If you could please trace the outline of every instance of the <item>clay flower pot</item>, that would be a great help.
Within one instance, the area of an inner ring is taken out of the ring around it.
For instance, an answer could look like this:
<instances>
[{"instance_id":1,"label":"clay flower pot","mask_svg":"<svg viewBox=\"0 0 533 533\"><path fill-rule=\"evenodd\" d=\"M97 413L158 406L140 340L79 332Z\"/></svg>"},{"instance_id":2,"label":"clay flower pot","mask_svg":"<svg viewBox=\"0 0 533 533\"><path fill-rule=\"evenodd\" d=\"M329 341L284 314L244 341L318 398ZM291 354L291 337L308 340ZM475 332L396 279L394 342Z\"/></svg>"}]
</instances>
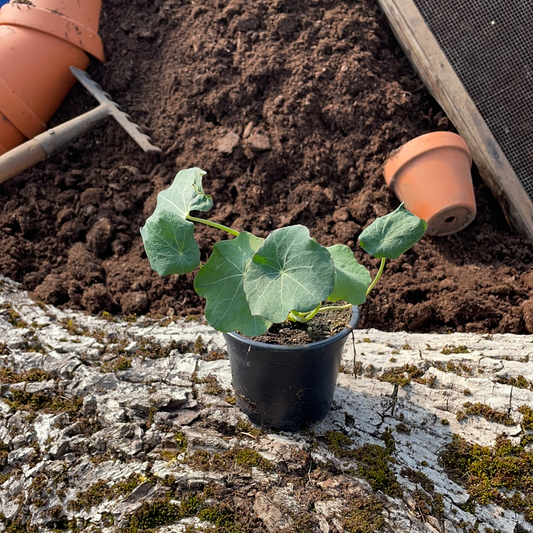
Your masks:
<instances>
[{"instance_id":1,"label":"clay flower pot","mask_svg":"<svg viewBox=\"0 0 533 533\"><path fill-rule=\"evenodd\" d=\"M472 162L471 154L465 142L459 135L449 132L432 132L418 137L408 142L391 154L384 166L383 173L387 184L408 210L428 223L427 235L441 236L455 233L463 229L472 222L476 214L476 206L470 169Z\"/></svg>"},{"instance_id":2,"label":"clay flower pot","mask_svg":"<svg viewBox=\"0 0 533 533\"><path fill-rule=\"evenodd\" d=\"M19 3L6 3L0 10L0 155L44 131L48 122L76 81L69 69L70 65L85 70L89 64L89 53L104 62L103 44L97 33L102 0L33 0L31 4Z\"/></svg>"}]
</instances>

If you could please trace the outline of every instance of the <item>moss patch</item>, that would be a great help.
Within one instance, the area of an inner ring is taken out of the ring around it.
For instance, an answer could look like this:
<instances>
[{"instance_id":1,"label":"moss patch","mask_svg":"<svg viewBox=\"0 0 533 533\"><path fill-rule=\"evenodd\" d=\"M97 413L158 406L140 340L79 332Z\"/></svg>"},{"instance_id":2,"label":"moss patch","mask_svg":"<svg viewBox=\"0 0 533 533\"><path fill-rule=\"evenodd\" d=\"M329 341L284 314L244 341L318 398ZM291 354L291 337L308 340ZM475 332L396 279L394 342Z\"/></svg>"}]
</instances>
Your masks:
<instances>
[{"instance_id":1,"label":"moss patch","mask_svg":"<svg viewBox=\"0 0 533 533\"><path fill-rule=\"evenodd\" d=\"M442 348L441 352L439 353L447 355L456 354L463 354L470 353L466 346L462 345L457 346L449 344Z\"/></svg>"},{"instance_id":2,"label":"moss patch","mask_svg":"<svg viewBox=\"0 0 533 533\"><path fill-rule=\"evenodd\" d=\"M498 377L497 380L498 383L512 386L517 388L528 389L533 389L533 382L529 381L523 375L519 375L515 377Z\"/></svg>"},{"instance_id":3,"label":"moss patch","mask_svg":"<svg viewBox=\"0 0 533 533\"><path fill-rule=\"evenodd\" d=\"M353 450L351 439L346 435L340 432L330 432L325 433L324 438L329 450L337 457L354 461L357 463L356 474L369 482L372 488L376 491L381 491L390 496L397 497L402 495L402 490L392 469L391 464L394 460L393 455L395 447L394 440L390 431L385 431L382 436L385 443L385 447L373 444L366 444Z\"/></svg>"},{"instance_id":4,"label":"moss patch","mask_svg":"<svg viewBox=\"0 0 533 533\"><path fill-rule=\"evenodd\" d=\"M388 382L403 387L411 383L411 381L421 377L424 373L424 371L415 365L409 365L407 364L400 367L389 370L383 373L378 379L383 382Z\"/></svg>"},{"instance_id":5,"label":"moss patch","mask_svg":"<svg viewBox=\"0 0 533 533\"><path fill-rule=\"evenodd\" d=\"M533 523L533 453L526 451L523 445L515 445L508 438L501 436L497 438L494 447L488 447L469 443L459 435L454 435L451 442L446 448L441 457L441 462L450 477L455 481L464 485L470 494L472 502L481 504L494 503L523 514L528 521Z\"/></svg>"},{"instance_id":6,"label":"moss patch","mask_svg":"<svg viewBox=\"0 0 533 533\"><path fill-rule=\"evenodd\" d=\"M131 517L128 528L123 529L124 533L136 533L140 531L174 523L183 518L196 515L200 509L201 499L194 494L183 499L180 504L171 503L169 495L168 497L152 502L145 502Z\"/></svg>"},{"instance_id":7,"label":"moss patch","mask_svg":"<svg viewBox=\"0 0 533 533\"><path fill-rule=\"evenodd\" d=\"M343 520L343 527L349 533L375 533L380 531L384 524L384 516L383 518L384 505L378 497L372 495L368 497L354 499L351 503L350 507Z\"/></svg>"},{"instance_id":8,"label":"moss patch","mask_svg":"<svg viewBox=\"0 0 533 533\"><path fill-rule=\"evenodd\" d=\"M205 471L226 471L236 466L246 470L256 467L264 471L269 471L273 470L273 464L256 451L249 448L236 447L223 453L211 453L204 450L198 450L186 461L194 468Z\"/></svg>"},{"instance_id":9,"label":"moss patch","mask_svg":"<svg viewBox=\"0 0 533 533\"><path fill-rule=\"evenodd\" d=\"M40 382L54 379L53 374L37 368L30 369L19 373L9 368L0 368L0 382L3 383L10 384L24 382Z\"/></svg>"},{"instance_id":10,"label":"moss patch","mask_svg":"<svg viewBox=\"0 0 533 533\"><path fill-rule=\"evenodd\" d=\"M516 425L516 421L511 417L509 413L498 411L485 404L468 402L463 405L463 410L459 410L456 414L457 420L461 420L469 416L481 416L489 421L499 423L508 426Z\"/></svg>"},{"instance_id":11,"label":"moss patch","mask_svg":"<svg viewBox=\"0 0 533 533\"><path fill-rule=\"evenodd\" d=\"M9 322L13 327L18 328L25 328L29 325L22 319L20 314L14 309L11 303L8 302L3 304L0 307L3 311L2 313L6 318L7 322Z\"/></svg>"},{"instance_id":12,"label":"moss patch","mask_svg":"<svg viewBox=\"0 0 533 533\"><path fill-rule=\"evenodd\" d=\"M15 390L11 391L12 399L6 401L13 409L28 411L31 413L41 412L46 413L54 413L65 412L70 415L77 416L83 404L83 399L79 397L73 397L69 398L64 396L61 390L56 387L54 393L40 392L31 393L24 390Z\"/></svg>"}]
</instances>

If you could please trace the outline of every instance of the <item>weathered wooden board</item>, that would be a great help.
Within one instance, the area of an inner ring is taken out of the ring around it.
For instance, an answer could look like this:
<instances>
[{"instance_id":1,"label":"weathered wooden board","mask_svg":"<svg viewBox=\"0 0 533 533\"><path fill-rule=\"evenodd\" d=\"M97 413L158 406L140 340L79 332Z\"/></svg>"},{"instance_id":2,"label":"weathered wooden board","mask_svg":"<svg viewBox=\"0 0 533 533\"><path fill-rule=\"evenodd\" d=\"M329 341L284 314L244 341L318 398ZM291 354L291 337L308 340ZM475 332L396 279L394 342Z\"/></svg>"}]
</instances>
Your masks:
<instances>
[{"instance_id":1,"label":"weathered wooden board","mask_svg":"<svg viewBox=\"0 0 533 533\"><path fill-rule=\"evenodd\" d=\"M533 204L523 185L498 142L450 63L445 53L430 30L413 0L378 0L401 46L428 89L447 114L459 133L466 141L471 151L473 159L482 177L500 203L511 226L519 233L529 238L533 238Z\"/></svg>"}]
</instances>

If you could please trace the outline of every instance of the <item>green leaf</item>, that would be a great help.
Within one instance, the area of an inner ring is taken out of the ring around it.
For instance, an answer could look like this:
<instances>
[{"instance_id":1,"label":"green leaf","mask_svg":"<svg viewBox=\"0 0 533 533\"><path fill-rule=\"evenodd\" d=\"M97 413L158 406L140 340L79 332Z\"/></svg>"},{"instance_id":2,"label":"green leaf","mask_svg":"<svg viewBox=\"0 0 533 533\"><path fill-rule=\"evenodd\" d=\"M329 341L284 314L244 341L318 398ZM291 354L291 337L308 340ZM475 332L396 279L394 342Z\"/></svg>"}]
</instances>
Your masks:
<instances>
[{"instance_id":1,"label":"green leaf","mask_svg":"<svg viewBox=\"0 0 533 533\"><path fill-rule=\"evenodd\" d=\"M415 244L424 234L427 227L427 223L405 209L402 203L395 211L385 216L378 218L359 235L359 243L364 250L373 256L379 258L396 259Z\"/></svg>"},{"instance_id":2,"label":"green leaf","mask_svg":"<svg viewBox=\"0 0 533 533\"><path fill-rule=\"evenodd\" d=\"M274 230L257 251L247 269L244 278L244 290L252 314L261 316L272 322L283 322L291 310L302 312L309 312L330 295L333 289L335 273L332 258L327 249L310 238L308 229L300 224Z\"/></svg>"},{"instance_id":3,"label":"green leaf","mask_svg":"<svg viewBox=\"0 0 533 533\"><path fill-rule=\"evenodd\" d=\"M199 248L194 238L194 224L169 211L163 211L158 214L154 213L146 222L145 226L140 229L146 253L153 269L163 276L171 274L183 274L193 271L200 263L200 253Z\"/></svg>"},{"instance_id":4,"label":"green leaf","mask_svg":"<svg viewBox=\"0 0 533 533\"><path fill-rule=\"evenodd\" d=\"M331 255L334 261L335 271L335 285L332 293L327 299L333 302L339 300L343 300L354 305L360 305L364 303L366 299L366 292L372 281L371 275L366 268L357 262L352 251L348 246L337 244L327 248Z\"/></svg>"},{"instance_id":5,"label":"green leaf","mask_svg":"<svg viewBox=\"0 0 533 533\"><path fill-rule=\"evenodd\" d=\"M211 197L205 194L202 187L202 177L206 172L196 167L183 170L178 172L171 186L158 194L156 208L153 215L156 215L163 211L170 211L185 219L191 211L209 211L212 206L212 202Z\"/></svg>"},{"instance_id":6,"label":"green leaf","mask_svg":"<svg viewBox=\"0 0 533 533\"><path fill-rule=\"evenodd\" d=\"M214 245L213 252L206 264L202 267L196 277L194 284L196 292L206 299L206 319L211 326L220 331L238 331L244 335L251 336L260 335L266 332L271 323L258 316L252 316L243 289L243 280L247 265L251 262L253 254L261 245L264 240L242 231L236 239L218 242Z\"/></svg>"}]
</instances>

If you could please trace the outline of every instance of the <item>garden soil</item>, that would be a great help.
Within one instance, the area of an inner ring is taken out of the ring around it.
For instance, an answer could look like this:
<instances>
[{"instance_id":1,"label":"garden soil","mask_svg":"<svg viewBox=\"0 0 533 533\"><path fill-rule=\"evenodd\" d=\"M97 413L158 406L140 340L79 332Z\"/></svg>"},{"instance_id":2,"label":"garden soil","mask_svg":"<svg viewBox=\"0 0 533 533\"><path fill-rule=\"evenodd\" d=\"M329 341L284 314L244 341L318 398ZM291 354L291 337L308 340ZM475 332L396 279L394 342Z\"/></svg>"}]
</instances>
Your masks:
<instances>
[{"instance_id":1,"label":"garden soil","mask_svg":"<svg viewBox=\"0 0 533 533\"><path fill-rule=\"evenodd\" d=\"M157 193L168 186L178 170L196 165L205 170L204 188L215 199L210 219L263 236L276 227L304 223L321 244L345 243L354 249L357 259L375 272L378 264L357 246L357 235L375 218L396 209L398 201L384 184L381 166L391 151L414 137L436 130L454 131L452 124L428 93L397 44L385 18L374 1L312 0L207 0L200 2L173 0L104 0L100 31L105 46L107 63L92 62L88 72L163 150L163 156L146 155L110 118L54 157L0 186L0 272L19 282L40 301L95 313L183 316L202 314L203 302L192 289L193 275L161 277L151 271L138 230L154 209ZM515 235L509 228L502 211L473 168L478 214L476 220L462 232L448 237L426 237L402 258L388 263L381 282L363 307L359 327L415 331L533 332L533 302L532 243ZM50 123L52 127L97 106L80 85L73 89ZM204 261L219 237L216 230L202 226L196 231Z\"/></svg>"}]
</instances>

